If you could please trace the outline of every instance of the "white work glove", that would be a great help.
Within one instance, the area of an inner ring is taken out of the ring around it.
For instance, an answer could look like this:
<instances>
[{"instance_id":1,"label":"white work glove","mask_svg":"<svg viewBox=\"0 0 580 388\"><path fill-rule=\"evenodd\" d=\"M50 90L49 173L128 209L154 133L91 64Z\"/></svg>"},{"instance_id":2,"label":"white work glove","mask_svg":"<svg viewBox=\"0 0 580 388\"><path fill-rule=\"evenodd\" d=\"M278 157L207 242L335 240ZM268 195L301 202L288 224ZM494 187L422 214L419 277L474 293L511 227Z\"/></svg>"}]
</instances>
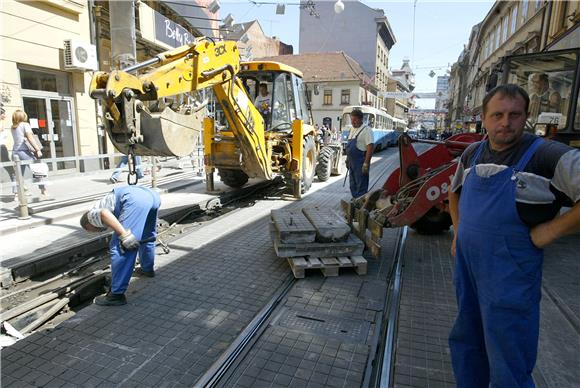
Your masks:
<instances>
[{"instance_id":1,"label":"white work glove","mask_svg":"<svg viewBox=\"0 0 580 388\"><path fill-rule=\"evenodd\" d=\"M124 234L120 236L121 245L123 249L129 250L133 250L138 248L139 246L139 242L135 236L131 231L129 228Z\"/></svg>"},{"instance_id":2,"label":"white work glove","mask_svg":"<svg viewBox=\"0 0 580 388\"><path fill-rule=\"evenodd\" d=\"M369 165L368 163L364 163L362 167L362 174L364 175L368 175L369 173Z\"/></svg>"}]
</instances>

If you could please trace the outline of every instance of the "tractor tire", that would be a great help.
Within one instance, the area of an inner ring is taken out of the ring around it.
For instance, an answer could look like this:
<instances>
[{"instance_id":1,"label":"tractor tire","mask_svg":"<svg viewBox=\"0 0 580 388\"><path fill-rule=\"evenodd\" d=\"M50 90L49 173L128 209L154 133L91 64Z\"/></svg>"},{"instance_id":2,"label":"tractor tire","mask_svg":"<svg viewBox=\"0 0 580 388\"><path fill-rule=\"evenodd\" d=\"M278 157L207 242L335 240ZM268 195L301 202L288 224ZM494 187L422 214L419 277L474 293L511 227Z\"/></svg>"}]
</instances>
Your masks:
<instances>
[{"instance_id":1,"label":"tractor tire","mask_svg":"<svg viewBox=\"0 0 580 388\"><path fill-rule=\"evenodd\" d=\"M244 172L240 170L226 169L218 169L219 174L222 182L226 185L233 188L239 188L248 182L249 177Z\"/></svg>"},{"instance_id":2,"label":"tractor tire","mask_svg":"<svg viewBox=\"0 0 580 388\"><path fill-rule=\"evenodd\" d=\"M303 151L302 168L302 172L301 189L302 193L306 193L310 188L314 179L316 171L316 163L317 157L316 152L316 148L313 136L306 136L304 140Z\"/></svg>"},{"instance_id":3,"label":"tractor tire","mask_svg":"<svg viewBox=\"0 0 580 388\"><path fill-rule=\"evenodd\" d=\"M334 152L332 148L328 147L323 147L320 152L317 163L316 168L316 175L321 182L325 182L330 178L332 169Z\"/></svg>"},{"instance_id":4,"label":"tractor tire","mask_svg":"<svg viewBox=\"0 0 580 388\"><path fill-rule=\"evenodd\" d=\"M425 235L431 235L438 234L444 232L448 230L452 224L451 217L449 213L441 211L439 208L433 207L422 217L410 226L418 233Z\"/></svg>"}]
</instances>

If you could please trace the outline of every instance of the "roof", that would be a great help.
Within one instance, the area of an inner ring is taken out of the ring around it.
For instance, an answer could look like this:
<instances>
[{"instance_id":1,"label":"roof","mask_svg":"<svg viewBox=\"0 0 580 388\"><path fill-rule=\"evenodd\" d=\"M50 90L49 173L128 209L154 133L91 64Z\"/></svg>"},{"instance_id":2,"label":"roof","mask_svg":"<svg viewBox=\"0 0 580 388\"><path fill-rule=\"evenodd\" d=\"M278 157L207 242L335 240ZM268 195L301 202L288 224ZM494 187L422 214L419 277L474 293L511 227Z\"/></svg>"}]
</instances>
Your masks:
<instances>
[{"instance_id":1,"label":"roof","mask_svg":"<svg viewBox=\"0 0 580 388\"><path fill-rule=\"evenodd\" d=\"M256 59L260 61L274 61L283 63L296 68L304 74L303 78L305 82L342 81L356 80L361 82L370 80L360 65L352 58L343 52L314 53L309 53L293 55L282 55Z\"/></svg>"},{"instance_id":2,"label":"roof","mask_svg":"<svg viewBox=\"0 0 580 388\"><path fill-rule=\"evenodd\" d=\"M243 23L238 23L234 24L228 29L223 32L224 40L232 40L236 41L240 39L253 24L257 23L259 28L263 31L258 21L254 20L249 22Z\"/></svg>"}]
</instances>

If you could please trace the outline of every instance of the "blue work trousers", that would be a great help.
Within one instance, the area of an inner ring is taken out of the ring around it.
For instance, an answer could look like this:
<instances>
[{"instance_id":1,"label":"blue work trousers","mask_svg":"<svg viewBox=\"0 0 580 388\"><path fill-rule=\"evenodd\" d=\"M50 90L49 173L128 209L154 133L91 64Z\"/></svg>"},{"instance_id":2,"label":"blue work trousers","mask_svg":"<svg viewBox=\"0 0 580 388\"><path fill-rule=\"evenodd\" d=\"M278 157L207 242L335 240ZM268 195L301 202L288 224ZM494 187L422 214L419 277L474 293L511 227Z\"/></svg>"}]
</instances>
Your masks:
<instances>
[{"instance_id":1,"label":"blue work trousers","mask_svg":"<svg viewBox=\"0 0 580 388\"><path fill-rule=\"evenodd\" d=\"M111 290L112 294L122 294L126 292L133 270L138 252L142 269L147 272L151 272L154 268L155 246L156 229L158 210L160 206L160 198L158 193L148 188L141 186L132 185L114 189L116 202L114 214L125 229L130 229L137 239L142 240L152 239L152 241L141 243L138 250L122 250L119 237L114 233L110 243L112 281Z\"/></svg>"},{"instance_id":2,"label":"blue work trousers","mask_svg":"<svg viewBox=\"0 0 580 388\"><path fill-rule=\"evenodd\" d=\"M346 146L346 152L348 160L349 180L350 191L353 198L360 197L368 192L369 176L368 174L363 174L362 169L365 159L366 152L358 149L356 145L356 138L349 140Z\"/></svg>"},{"instance_id":3,"label":"blue work trousers","mask_svg":"<svg viewBox=\"0 0 580 388\"><path fill-rule=\"evenodd\" d=\"M458 307L458 315L449 337L453 368L458 388L517 387L533 387L532 372L536 361L539 329L539 308L543 252L532 244L528 227L520 219L516 204L517 172L523 169L537 148L539 139L529 148L515 167L510 167L490 177L479 177L474 165L486 143L480 145L473 160L472 167L466 178L461 191L459 205L459 227L457 238L454 278Z\"/></svg>"}]
</instances>

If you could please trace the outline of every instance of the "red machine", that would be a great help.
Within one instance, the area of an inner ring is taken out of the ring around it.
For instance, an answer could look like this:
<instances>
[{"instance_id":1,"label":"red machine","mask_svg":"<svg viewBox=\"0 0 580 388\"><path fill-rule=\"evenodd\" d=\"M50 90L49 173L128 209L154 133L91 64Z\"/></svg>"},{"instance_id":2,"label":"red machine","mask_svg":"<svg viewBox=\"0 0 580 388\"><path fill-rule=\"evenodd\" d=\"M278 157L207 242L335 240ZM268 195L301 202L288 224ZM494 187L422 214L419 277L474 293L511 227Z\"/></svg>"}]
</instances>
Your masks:
<instances>
[{"instance_id":1,"label":"red machine","mask_svg":"<svg viewBox=\"0 0 580 388\"><path fill-rule=\"evenodd\" d=\"M399 149L400 165L387 179L382 188L350 203L342 201L343 208L354 231L367 245L376 256L379 251L379 240L382 236L382 227L395 227L409 225L420 233L427 234L439 233L450 228L452 222L448 212L447 199L452 177L457 167L458 158L469 145L484 138L479 133L455 134L444 141L414 140L404 133L399 139ZM436 145L418 156L412 145L413 142L429 143Z\"/></svg>"}]
</instances>

